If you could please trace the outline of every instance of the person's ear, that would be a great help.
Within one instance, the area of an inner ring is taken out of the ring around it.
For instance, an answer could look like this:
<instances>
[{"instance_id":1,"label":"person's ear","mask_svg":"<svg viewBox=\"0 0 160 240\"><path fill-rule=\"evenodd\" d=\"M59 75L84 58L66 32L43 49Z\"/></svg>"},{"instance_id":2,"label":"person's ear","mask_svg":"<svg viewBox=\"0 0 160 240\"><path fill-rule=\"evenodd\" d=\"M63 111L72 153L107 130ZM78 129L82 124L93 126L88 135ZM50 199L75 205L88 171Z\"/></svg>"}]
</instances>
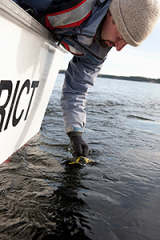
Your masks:
<instances>
[{"instance_id":1,"label":"person's ear","mask_svg":"<svg viewBox=\"0 0 160 240\"><path fill-rule=\"evenodd\" d=\"M106 18L108 18L112 15L111 14L109 10L108 11L106 15Z\"/></svg>"}]
</instances>

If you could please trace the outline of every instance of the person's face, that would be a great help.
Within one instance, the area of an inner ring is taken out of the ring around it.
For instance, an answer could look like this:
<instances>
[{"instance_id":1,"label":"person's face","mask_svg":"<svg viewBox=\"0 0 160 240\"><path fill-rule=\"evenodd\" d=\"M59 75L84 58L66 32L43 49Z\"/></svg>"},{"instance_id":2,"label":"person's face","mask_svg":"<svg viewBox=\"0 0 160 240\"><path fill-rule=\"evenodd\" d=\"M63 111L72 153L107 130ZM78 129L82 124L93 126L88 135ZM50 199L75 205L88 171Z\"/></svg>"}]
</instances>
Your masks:
<instances>
[{"instance_id":1,"label":"person's face","mask_svg":"<svg viewBox=\"0 0 160 240\"><path fill-rule=\"evenodd\" d=\"M109 11L108 11L105 17L101 30L101 46L104 47L111 47L115 46L117 51L123 50L122 49L123 47L127 45L128 44L124 41L119 32Z\"/></svg>"}]
</instances>

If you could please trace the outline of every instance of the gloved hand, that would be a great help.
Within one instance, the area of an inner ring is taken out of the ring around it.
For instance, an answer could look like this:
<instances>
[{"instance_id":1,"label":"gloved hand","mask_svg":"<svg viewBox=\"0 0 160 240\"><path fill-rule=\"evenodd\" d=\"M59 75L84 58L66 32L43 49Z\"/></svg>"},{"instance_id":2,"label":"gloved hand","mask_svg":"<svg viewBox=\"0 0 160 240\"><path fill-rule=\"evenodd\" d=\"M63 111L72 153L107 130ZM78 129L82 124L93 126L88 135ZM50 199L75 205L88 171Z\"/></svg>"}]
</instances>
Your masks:
<instances>
[{"instance_id":1,"label":"gloved hand","mask_svg":"<svg viewBox=\"0 0 160 240\"><path fill-rule=\"evenodd\" d=\"M89 148L87 144L86 144L82 138L82 133L80 132L76 132L77 131L73 132L69 132L68 135L69 137L74 150L75 150L75 155L78 156L83 156L87 157L89 153Z\"/></svg>"}]
</instances>

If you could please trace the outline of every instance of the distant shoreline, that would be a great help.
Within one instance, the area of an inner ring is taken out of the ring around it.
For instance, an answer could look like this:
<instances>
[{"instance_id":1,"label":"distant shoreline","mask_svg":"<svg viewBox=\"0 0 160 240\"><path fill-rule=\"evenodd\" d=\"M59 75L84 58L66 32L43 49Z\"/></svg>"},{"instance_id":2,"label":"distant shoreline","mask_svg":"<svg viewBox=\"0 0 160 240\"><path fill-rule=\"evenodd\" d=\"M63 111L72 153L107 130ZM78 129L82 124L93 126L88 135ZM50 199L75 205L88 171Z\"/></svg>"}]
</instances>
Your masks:
<instances>
[{"instance_id":1,"label":"distant shoreline","mask_svg":"<svg viewBox=\"0 0 160 240\"><path fill-rule=\"evenodd\" d=\"M105 78L107 78L119 80L125 80L130 81L145 82L156 83L160 84L160 78L158 79L148 78L136 76L129 76L131 77L121 76L109 75L103 74L99 74L98 77ZM60 75L61 74L64 74L65 72L65 70L59 70Z\"/></svg>"}]
</instances>

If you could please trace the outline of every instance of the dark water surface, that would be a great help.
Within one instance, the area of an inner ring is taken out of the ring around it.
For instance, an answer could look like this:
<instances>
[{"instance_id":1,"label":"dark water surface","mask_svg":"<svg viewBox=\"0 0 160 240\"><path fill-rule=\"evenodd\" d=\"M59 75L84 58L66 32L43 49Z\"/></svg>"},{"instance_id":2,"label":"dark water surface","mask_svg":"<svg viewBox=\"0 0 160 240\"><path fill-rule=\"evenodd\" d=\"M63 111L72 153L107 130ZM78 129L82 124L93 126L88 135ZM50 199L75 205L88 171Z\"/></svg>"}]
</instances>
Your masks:
<instances>
[{"instance_id":1,"label":"dark water surface","mask_svg":"<svg viewBox=\"0 0 160 240\"><path fill-rule=\"evenodd\" d=\"M72 160L72 151L68 138L64 133L64 126L59 101L64 75L59 74L43 122L40 133L16 154L12 157L11 161L0 166L0 240L15 240L68 239L115 240L158 240L160 236L160 85L156 84L104 79L98 78L88 97L87 108L87 124L83 136L90 148L89 157L96 160L96 164L83 166L77 165L69 165L67 160Z\"/></svg>"}]
</instances>

